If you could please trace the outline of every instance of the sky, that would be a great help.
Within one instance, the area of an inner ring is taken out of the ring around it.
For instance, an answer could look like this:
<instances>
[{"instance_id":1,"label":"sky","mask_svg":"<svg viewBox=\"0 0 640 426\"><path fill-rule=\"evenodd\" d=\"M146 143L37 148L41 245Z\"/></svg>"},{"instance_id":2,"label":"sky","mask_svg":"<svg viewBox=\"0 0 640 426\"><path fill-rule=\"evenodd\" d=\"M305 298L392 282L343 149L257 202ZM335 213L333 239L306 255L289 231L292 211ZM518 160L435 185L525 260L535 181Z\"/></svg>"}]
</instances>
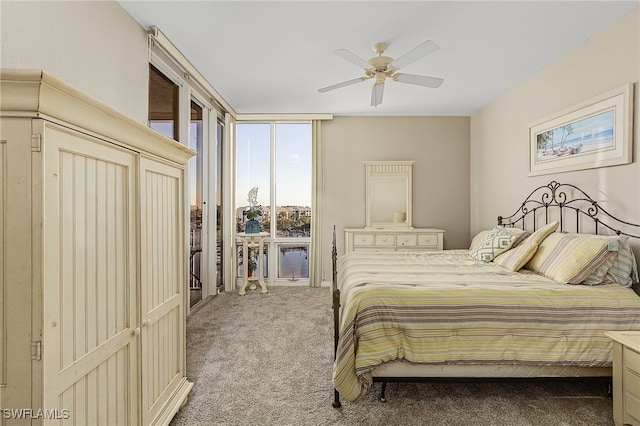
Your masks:
<instances>
[{"instance_id":1,"label":"sky","mask_svg":"<svg viewBox=\"0 0 640 426\"><path fill-rule=\"evenodd\" d=\"M275 123L275 167L277 195L276 206L311 206L311 123ZM270 135L271 129L269 123L238 123L236 129L236 207L247 206L247 194L251 188L258 187L258 204L268 206L270 202ZM167 135L172 135L172 124L159 122L152 127ZM190 185L194 189L196 176L190 174ZM195 192L190 190L191 204L195 204ZM190 131L190 146L194 146L192 135ZM193 168L195 164L195 157L189 161Z\"/></svg>"},{"instance_id":2,"label":"sky","mask_svg":"<svg viewBox=\"0 0 640 426\"><path fill-rule=\"evenodd\" d=\"M275 173L277 193L276 205L311 206L311 123L275 123L275 155L273 160L275 164ZM247 194L251 188L258 187L258 205L270 205L270 164L271 160L270 149L270 123L238 123L236 127L236 206L247 205Z\"/></svg>"}]
</instances>

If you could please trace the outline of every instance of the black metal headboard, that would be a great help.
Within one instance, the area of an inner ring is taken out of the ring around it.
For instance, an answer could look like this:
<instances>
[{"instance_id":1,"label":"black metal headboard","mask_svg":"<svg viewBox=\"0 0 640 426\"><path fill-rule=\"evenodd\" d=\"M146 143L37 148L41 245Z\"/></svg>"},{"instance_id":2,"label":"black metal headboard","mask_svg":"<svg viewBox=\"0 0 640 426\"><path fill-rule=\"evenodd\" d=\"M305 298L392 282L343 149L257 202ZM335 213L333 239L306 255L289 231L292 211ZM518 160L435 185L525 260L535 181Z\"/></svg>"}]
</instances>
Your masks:
<instances>
[{"instance_id":1,"label":"black metal headboard","mask_svg":"<svg viewBox=\"0 0 640 426\"><path fill-rule=\"evenodd\" d=\"M563 184L553 181L548 184L534 189L515 212L509 216L497 216L498 225L525 228L525 222L535 230L542 223L543 225L555 220L559 220L559 231L600 234L603 230L607 230L618 235L625 235L631 237L640 238L640 224L636 224L622 220L614 216L604 209L600 203L596 201L575 185Z\"/></svg>"}]
</instances>

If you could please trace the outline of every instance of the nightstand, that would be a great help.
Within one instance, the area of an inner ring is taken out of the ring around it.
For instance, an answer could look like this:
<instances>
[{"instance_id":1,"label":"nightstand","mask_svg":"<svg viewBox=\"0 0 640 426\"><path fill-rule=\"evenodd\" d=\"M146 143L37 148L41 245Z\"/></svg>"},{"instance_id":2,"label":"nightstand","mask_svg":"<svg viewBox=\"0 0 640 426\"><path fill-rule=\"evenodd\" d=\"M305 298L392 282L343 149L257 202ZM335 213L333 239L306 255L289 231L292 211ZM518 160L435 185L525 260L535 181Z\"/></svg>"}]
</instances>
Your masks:
<instances>
[{"instance_id":1,"label":"nightstand","mask_svg":"<svg viewBox=\"0 0 640 426\"><path fill-rule=\"evenodd\" d=\"M614 421L616 426L627 424L636 426L640 426L640 331L612 331L604 333L613 340L613 407Z\"/></svg>"}]
</instances>

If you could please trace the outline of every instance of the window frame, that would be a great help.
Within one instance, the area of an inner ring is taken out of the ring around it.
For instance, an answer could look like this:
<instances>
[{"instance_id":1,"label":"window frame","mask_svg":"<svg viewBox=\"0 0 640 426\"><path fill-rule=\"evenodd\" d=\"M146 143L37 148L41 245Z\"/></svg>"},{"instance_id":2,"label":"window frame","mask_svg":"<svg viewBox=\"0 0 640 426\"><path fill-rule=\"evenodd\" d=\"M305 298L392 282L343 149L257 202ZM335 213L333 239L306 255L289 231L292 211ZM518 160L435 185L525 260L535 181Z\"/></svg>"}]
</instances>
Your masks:
<instances>
[{"instance_id":1,"label":"window frame","mask_svg":"<svg viewBox=\"0 0 640 426\"><path fill-rule=\"evenodd\" d=\"M310 282L310 252L312 248L311 235L307 237L277 237L276 175L276 127L280 124L309 124L309 151L313 157L313 139L312 135L313 127L311 118L299 118L297 119L274 120L268 119L238 120L234 127L245 124L269 124L269 176L270 180L269 195L269 200L271 212L271 220L269 232L269 236L265 241L267 257L267 270L269 274L264 278L268 285L289 286L308 286ZM301 278L297 276L293 281L291 277L280 277L280 247L297 246L307 246L307 277ZM237 236L237 227L234 226L234 239L235 255L242 247L242 242ZM236 180L237 169L234 173L234 183L232 191L234 195L233 209L236 210L239 206L235 198L237 181ZM237 159L236 153L237 147L237 129L233 140L234 164L234 170ZM237 255L234 261L234 270L239 271L241 267ZM242 276L238 273L234 282L238 285L242 282ZM309 186L310 195L313 195L313 177ZM314 206L310 205L312 211Z\"/></svg>"}]
</instances>

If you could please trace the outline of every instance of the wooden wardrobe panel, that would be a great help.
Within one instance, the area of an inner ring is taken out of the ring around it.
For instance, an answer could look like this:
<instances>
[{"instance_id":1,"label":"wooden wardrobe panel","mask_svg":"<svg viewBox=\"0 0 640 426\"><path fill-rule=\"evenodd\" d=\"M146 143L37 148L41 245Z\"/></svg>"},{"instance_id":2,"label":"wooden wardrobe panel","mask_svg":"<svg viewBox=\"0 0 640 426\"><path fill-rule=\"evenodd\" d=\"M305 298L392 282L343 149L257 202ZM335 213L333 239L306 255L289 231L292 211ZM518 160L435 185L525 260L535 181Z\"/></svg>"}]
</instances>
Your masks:
<instances>
[{"instance_id":1,"label":"wooden wardrobe panel","mask_svg":"<svg viewBox=\"0 0 640 426\"><path fill-rule=\"evenodd\" d=\"M143 156L140 161L140 174L141 190L144 195L141 200L141 286L142 348L143 360L141 365L143 378L142 387L142 409L143 423L147 424L157 417L169 398L183 383L185 365L184 352L177 349L185 346L184 333L184 325L181 319L184 315L185 291L181 287L185 273L186 256L185 243L182 238L185 229L184 208L179 201L183 199L183 170L169 163Z\"/></svg>"},{"instance_id":2,"label":"wooden wardrobe panel","mask_svg":"<svg viewBox=\"0 0 640 426\"><path fill-rule=\"evenodd\" d=\"M68 409L77 422L88 415L87 404L96 402L95 410L123 419L123 424L135 424L137 412L129 402L137 393L137 339L134 329L137 325L136 310L131 308L137 306L137 206L136 197L137 155L133 152L51 123L46 123L43 137L44 173L44 205L47 212L43 222L44 248L44 269L47 280L43 295L43 345L49 353L44 358L44 406L51 409ZM99 376L99 369L107 369L106 377L96 380L96 386L88 386L87 381ZM101 389L110 389L106 400L99 399ZM99 406L100 401L108 406Z\"/></svg>"}]
</instances>

